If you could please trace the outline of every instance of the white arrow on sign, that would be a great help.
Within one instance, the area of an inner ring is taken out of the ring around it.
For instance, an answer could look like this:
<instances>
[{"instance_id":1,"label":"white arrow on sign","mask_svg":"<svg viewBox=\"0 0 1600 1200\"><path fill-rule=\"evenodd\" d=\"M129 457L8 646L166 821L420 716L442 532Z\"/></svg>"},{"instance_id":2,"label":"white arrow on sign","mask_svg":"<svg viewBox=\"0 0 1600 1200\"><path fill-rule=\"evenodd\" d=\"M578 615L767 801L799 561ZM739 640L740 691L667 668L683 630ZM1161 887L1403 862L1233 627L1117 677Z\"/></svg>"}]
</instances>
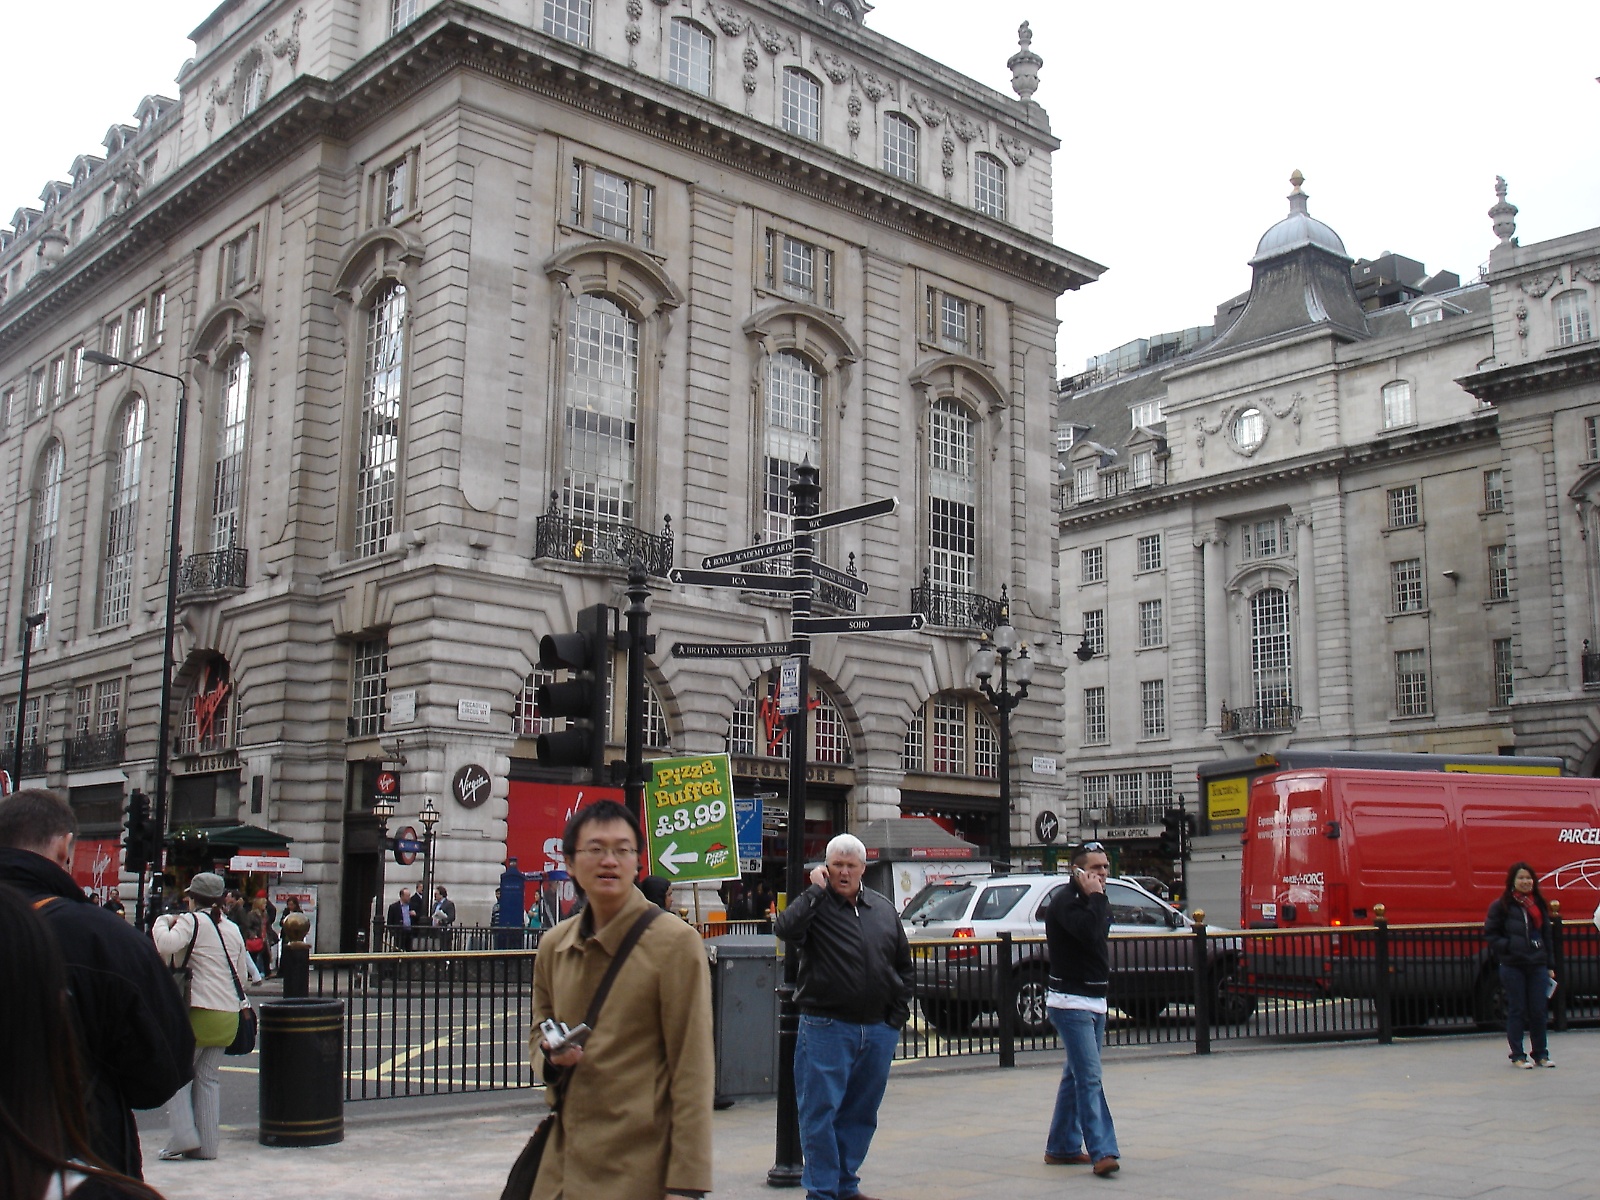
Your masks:
<instances>
[{"instance_id":1,"label":"white arrow on sign","mask_svg":"<svg viewBox=\"0 0 1600 1200\"><path fill-rule=\"evenodd\" d=\"M698 862L700 856L698 852L678 852L676 840L666 846L657 857L660 864L673 875L680 874L678 863Z\"/></svg>"}]
</instances>

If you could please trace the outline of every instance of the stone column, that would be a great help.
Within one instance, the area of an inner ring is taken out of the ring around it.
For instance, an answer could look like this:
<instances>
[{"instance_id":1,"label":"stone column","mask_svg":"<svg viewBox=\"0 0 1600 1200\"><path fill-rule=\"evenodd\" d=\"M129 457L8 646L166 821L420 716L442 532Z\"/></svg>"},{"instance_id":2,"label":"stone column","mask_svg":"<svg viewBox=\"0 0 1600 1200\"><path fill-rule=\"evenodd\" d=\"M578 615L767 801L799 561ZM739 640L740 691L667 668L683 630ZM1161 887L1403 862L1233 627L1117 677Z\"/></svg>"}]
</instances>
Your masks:
<instances>
[{"instance_id":1,"label":"stone column","mask_svg":"<svg viewBox=\"0 0 1600 1200\"><path fill-rule=\"evenodd\" d=\"M1292 518L1297 537L1296 556L1298 572L1298 626L1293 644L1297 677L1296 696L1306 718L1316 717L1320 710L1317 598L1315 582L1314 539L1312 518L1307 514L1298 514Z\"/></svg>"},{"instance_id":2,"label":"stone column","mask_svg":"<svg viewBox=\"0 0 1600 1200\"><path fill-rule=\"evenodd\" d=\"M1221 522L1217 522L1201 543L1203 559L1203 594L1202 617L1204 624L1205 661L1203 670L1205 702L1203 721L1205 730L1215 733L1220 725L1220 711L1227 694L1231 674L1229 654L1228 623L1229 619L1226 584L1225 531Z\"/></svg>"}]
</instances>

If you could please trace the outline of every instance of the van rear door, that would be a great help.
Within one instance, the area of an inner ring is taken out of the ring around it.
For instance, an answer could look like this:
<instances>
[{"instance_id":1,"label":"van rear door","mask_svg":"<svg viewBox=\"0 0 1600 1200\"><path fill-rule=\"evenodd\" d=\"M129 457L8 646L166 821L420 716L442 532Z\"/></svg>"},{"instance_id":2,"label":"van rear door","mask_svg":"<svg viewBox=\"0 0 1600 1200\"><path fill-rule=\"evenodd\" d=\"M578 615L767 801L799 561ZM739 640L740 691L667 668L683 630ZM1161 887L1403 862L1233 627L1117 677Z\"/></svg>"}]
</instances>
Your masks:
<instances>
[{"instance_id":1,"label":"van rear door","mask_svg":"<svg viewBox=\"0 0 1600 1200\"><path fill-rule=\"evenodd\" d=\"M1247 928L1327 925L1340 915L1329 911L1327 884L1337 874L1339 845L1334 824L1329 778L1325 771L1307 770L1274 773L1257 777L1251 784L1244 845L1241 888L1241 923Z\"/></svg>"}]
</instances>

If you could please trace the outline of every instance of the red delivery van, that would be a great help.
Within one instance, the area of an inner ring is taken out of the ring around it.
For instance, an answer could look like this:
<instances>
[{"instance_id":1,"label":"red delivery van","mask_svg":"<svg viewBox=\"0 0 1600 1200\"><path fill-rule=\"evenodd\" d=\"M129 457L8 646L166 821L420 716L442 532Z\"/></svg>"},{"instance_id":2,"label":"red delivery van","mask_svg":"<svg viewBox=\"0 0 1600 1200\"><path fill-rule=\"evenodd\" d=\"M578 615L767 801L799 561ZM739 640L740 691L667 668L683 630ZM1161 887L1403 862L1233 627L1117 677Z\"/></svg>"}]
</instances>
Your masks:
<instances>
[{"instance_id":1,"label":"red delivery van","mask_svg":"<svg viewBox=\"0 0 1600 1200\"><path fill-rule=\"evenodd\" d=\"M1509 864L1521 860L1533 865L1546 898L1560 901L1564 921L1586 925L1600 900L1600 779L1447 772L1325 768L1280 770L1250 780L1242 855L1241 926L1286 929L1371 925L1380 903L1389 925L1481 924L1491 903L1502 893ZM1469 1003L1484 1020L1493 1016L1495 977L1480 937L1395 933L1390 940L1391 992L1416 1016L1432 1005ZM1317 939L1284 939L1252 956L1256 986L1270 992L1371 997L1375 991L1370 938L1332 933ZM1585 936L1586 955L1573 955L1568 964L1568 995L1593 995L1600 987L1600 967Z\"/></svg>"}]
</instances>

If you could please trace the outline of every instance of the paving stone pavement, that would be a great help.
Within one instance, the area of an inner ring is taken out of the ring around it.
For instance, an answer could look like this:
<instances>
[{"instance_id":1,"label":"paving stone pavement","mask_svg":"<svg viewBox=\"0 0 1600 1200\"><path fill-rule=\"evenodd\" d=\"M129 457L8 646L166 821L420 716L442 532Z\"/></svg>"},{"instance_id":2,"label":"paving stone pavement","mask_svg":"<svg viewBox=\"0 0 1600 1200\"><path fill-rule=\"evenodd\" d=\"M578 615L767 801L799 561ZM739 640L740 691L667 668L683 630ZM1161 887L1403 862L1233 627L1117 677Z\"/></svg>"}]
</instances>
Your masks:
<instances>
[{"instance_id":1,"label":"paving stone pavement","mask_svg":"<svg viewBox=\"0 0 1600 1200\"><path fill-rule=\"evenodd\" d=\"M1371 1043L1227 1049L1204 1058L1165 1050L1113 1050L1106 1057L1107 1089L1125 1159L1117 1177L1096 1180L1085 1167L1044 1166L1043 1145L1059 1067L1054 1055L1025 1056L1013 1071L991 1065L907 1063L895 1068L862 1180L870 1193L888 1200L1025 1200L1107 1188L1129 1200L1237 1200L1241 1197L1358 1198L1388 1197L1573 1200L1600 1197L1600 1030L1552 1035L1555 1070L1510 1069L1503 1039L1489 1034L1408 1040L1386 1047ZM212 1200L238 1194L257 1200L497 1199L506 1172L543 1107L536 1092L494 1095L468 1109L387 1101L348 1105L345 1142L322 1148L262 1148L253 1126L226 1129L218 1161L157 1161L164 1134L160 1113L144 1114L147 1178L171 1200ZM773 1155L774 1102L741 1102L715 1115L716 1196L722 1200L772 1200L804 1193L765 1186Z\"/></svg>"}]
</instances>

